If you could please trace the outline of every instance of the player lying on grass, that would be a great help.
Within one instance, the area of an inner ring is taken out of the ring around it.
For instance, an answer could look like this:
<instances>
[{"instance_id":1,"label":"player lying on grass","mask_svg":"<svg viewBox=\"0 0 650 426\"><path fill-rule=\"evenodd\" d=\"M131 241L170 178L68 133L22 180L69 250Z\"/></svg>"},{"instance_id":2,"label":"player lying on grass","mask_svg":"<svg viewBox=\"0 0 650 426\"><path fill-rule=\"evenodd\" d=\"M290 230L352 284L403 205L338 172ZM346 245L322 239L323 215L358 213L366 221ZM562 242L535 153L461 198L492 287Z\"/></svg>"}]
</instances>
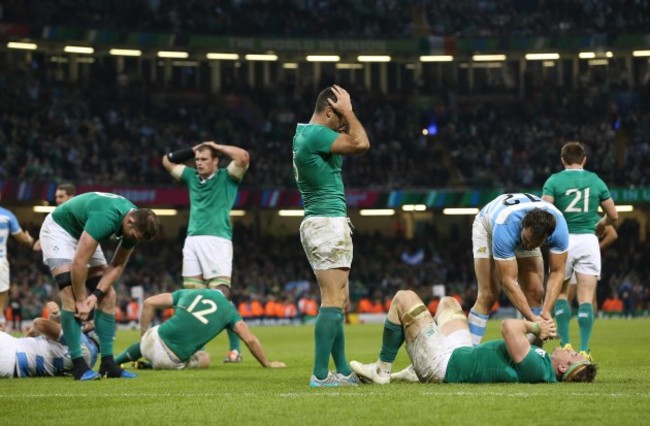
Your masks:
<instances>
[{"instance_id":1,"label":"player lying on grass","mask_svg":"<svg viewBox=\"0 0 650 426\"><path fill-rule=\"evenodd\" d=\"M25 377L58 376L71 374L73 364L67 348L60 323L60 310L57 304L52 301L47 304L49 313L48 318L37 318L25 337L18 338L14 337L0 329L0 378ZM97 360L99 350L96 337L93 338L93 332L85 330L81 337L81 345L82 355L88 365L92 368Z\"/></svg>"},{"instance_id":2,"label":"player lying on grass","mask_svg":"<svg viewBox=\"0 0 650 426\"><path fill-rule=\"evenodd\" d=\"M525 320L509 319L502 322L501 329L502 339L492 341L473 347L467 319L457 301L450 297L444 297L440 303L434 319L428 311L420 298L413 291L399 291L394 298L384 326L382 348L377 363L365 364L351 360L351 366L364 383L388 384L392 379L428 383L478 383L519 382L523 383L593 382L597 371L597 366L575 351L558 348L549 356L544 350L529 343L526 334L533 333L542 340L555 337L556 331L553 323L542 320L535 322ZM404 340L412 365L403 370L391 375L392 364Z\"/></svg>"},{"instance_id":3,"label":"player lying on grass","mask_svg":"<svg viewBox=\"0 0 650 426\"><path fill-rule=\"evenodd\" d=\"M262 366L270 368L281 368L286 366L283 362L269 361L258 338L252 333L237 311L219 289L192 289L160 294L147 298L143 305L141 317L141 340L131 346L115 359L118 364L137 360L144 356L150 361L153 369L180 369L196 367L208 367L210 363L209 353L200 349L225 329L231 329L239 336ZM156 309L165 309L175 307L174 315L162 324L150 328Z\"/></svg>"}]
</instances>

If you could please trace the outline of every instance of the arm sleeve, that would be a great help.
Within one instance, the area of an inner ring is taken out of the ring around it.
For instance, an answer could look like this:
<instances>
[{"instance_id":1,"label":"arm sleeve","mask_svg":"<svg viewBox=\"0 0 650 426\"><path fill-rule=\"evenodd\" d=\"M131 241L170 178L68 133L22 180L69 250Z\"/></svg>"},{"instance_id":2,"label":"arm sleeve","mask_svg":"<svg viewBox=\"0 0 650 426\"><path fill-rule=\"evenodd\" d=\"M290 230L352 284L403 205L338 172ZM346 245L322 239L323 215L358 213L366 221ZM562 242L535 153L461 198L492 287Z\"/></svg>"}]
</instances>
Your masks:
<instances>
[{"instance_id":1,"label":"arm sleeve","mask_svg":"<svg viewBox=\"0 0 650 426\"><path fill-rule=\"evenodd\" d=\"M106 239L115 233L114 224L115 223L114 218L104 215L96 213L90 214L86 223L84 229L95 241L99 242Z\"/></svg>"},{"instance_id":2,"label":"arm sleeve","mask_svg":"<svg viewBox=\"0 0 650 426\"><path fill-rule=\"evenodd\" d=\"M598 183L598 192L599 202L602 202L606 200L611 198L611 195L607 186L603 180L599 178Z\"/></svg>"},{"instance_id":3,"label":"arm sleeve","mask_svg":"<svg viewBox=\"0 0 650 426\"><path fill-rule=\"evenodd\" d=\"M555 216L557 221L555 230L549 237L547 242L549 247L550 251L557 254L566 252L569 248L569 235L568 226L563 216L560 214Z\"/></svg>"},{"instance_id":4,"label":"arm sleeve","mask_svg":"<svg viewBox=\"0 0 650 426\"><path fill-rule=\"evenodd\" d=\"M331 147L334 142L340 135L336 132L324 126L310 126L308 138L310 142L310 149L314 152L321 154L329 154Z\"/></svg>"},{"instance_id":5,"label":"arm sleeve","mask_svg":"<svg viewBox=\"0 0 650 426\"><path fill-rule=\"evenodd\" d=\"M179 177L179 181L180 180L187 184L194 175L195 174L195 170L194 168L185 166L182 171Z\"/></svg>"},{"instance_id":6,"label":"arm sleeve","mask_svg":"<svg viewBox=\"0 0 650 426\"><path fill-rule=\"evenodd\" d=\"M492 241L492 250L493 258L503 260L511 259L515 257L515 249L519 240L519 236L517 233L517 229L509 224L496 224L493 226Z\"/></svg>"},{"instance_id":7,"label":"arm sleeve","mask_svg":"<svg viewBox=\"0 0 650 426\"><path fill-rule=\"evenodd\" d=\"M175 309L183 293L183 291L182 290L179 290L172 292L172 303L174 307Z\"/></svg>"},{"instance_id":8,"label":"arm sleeve","mask_svg":"<svg viewBox=\"0 0 650 426\"><path fill-rule=\"evenodd\" d=\"M531 348L529 352L523 360L515 366L520 382L525 383L556 382L555 374L552 368L549 355L542 349L531 345Z\"/></svg>"},{"instance_id":9,"label":"arm sleeve","mask_svg":"<svg viewBox=\"0 0 650 426\"><path fill-rule=\"evenodd\" d=\"M13 235L20 233L22 230L18 221L16 217L13 213L7 211L7 216L9 217L9 221L10 233Z\"/></svg>"},{"instance_id":10,"label":"arm sleeve","mask_svg":"<svg viewBox=\"0 0 650 426\"><path fill-rule=\"evenodd\" d=\"M555 198L555 186L553 183L553 178L551 175L546 181L543 186L543 190L542 195L547 195L551 196Z\"/></svg>"}]
</instances>

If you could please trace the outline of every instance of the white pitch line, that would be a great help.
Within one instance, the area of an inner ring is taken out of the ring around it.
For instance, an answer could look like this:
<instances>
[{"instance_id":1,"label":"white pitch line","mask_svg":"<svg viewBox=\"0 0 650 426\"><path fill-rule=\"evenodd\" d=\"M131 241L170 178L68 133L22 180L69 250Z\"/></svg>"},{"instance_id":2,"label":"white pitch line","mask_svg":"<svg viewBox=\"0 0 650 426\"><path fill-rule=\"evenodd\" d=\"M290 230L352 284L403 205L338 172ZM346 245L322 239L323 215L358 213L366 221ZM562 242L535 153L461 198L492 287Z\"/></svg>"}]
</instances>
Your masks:
<instances>
[{"instance_id":1,"label":"white pitch line","mask_svg":"<svg viewBox=\"0 0 650 426\"><path fill-rule=\"evenodd\" d=\"M201 398L209 398L218 397L222 398L259 397L260 394L251 392L235 393L181 393L167 392L165 393L126 393L102 394L102 398L129 398L133 397L146 398L176 397ZM412 392L411 395L429 396L472 397L480 396L487 397L506 397L515 398L546 397L550 396L552 392L545 393L541 392L517 392L513 393L489 391L455 391L451 392L429 391ZM382 397L388 395L383 392L321 392L317 390L305 392L287 392L267 396L271 398L275 397L284 398L317 398L340 397ZM0 394L0 399L33 398L71 398L95 397L95 393L24 393L22 394ZM603 397L626 398L650 398L650 392L640 393L617 393L595 392L572 392L563 395L575 397Z\"/></svg>"}]
</instances>

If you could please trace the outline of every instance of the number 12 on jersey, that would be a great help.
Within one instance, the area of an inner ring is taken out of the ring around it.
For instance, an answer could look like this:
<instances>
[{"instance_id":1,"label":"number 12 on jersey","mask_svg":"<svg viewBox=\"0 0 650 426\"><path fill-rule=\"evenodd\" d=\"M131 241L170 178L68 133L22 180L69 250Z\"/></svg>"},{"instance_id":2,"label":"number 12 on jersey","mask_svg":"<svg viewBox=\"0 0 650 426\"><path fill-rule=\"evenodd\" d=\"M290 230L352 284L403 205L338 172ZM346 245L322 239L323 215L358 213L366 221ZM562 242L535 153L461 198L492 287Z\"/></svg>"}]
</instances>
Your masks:
<instances>
[{"instance_id":1,"label":"number 12 on jersey","mask_svg":"<svg viewBox=\"0 0 650 426\"><path fill-rule=\"evenodd\" d=\"M217 304L213 301L208 299L204 299L202 295L198 295L193 301L187 309L187 312L191 313L195 317L204 324L208 324L209 320L205 317L208 315L215 312L217 309ZM196 310L197 307L199 307L199 304L208 306L207 308L203 309Z\"/></svg>"}]
</instances>

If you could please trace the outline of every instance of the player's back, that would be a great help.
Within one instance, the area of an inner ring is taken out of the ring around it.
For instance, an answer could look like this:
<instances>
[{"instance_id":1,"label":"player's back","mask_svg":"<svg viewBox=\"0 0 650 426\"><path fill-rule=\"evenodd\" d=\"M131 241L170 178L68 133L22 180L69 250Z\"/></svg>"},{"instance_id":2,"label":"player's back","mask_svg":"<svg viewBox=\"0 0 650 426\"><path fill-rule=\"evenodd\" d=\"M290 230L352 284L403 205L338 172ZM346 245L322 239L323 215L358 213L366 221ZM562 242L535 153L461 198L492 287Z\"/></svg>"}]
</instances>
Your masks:
<instances>
[{"instance_id":1,"label":"player's back","mask_svg":"<svg viewBox=\"0 0 650 426\"><path fill-rule=\"evenodd\" d=\"M599 218L597 210L600 202L610 198L609 190L604 182L595 173L582 169L567 169L551 176L544 185L544 195L552 195L554 205L563 213L569 228L571 234L595 233L595 224Z\"/></svg>"},{"instance_id":2,"label":"player's back","mask_svg":"<svg viewBox=\"0 0 650 426\"><path fill-rule=\"evenodd\" d=\"M10 235L16 231L19 227L17 220L14 214L10 211L1 207L0 208L0 260L6 258L6 247L7 241Z\"/></svg>"},{"instance_id":3,"label":"player's back","mask_svg":"<svg viewBox=\"0 0 650 426\"><path fill-rule=\"evenodd\" d=\"M72 367L72 363L67 351L67 347L57 342L52 341L43 336L36 337L25 337L17 339L16 360L16 371L17 377L29 377L52 376L62 375L65 371L69 371Z\"/></svg>"},{"instance_id":4,"label":"player's back","mask_svg":"<svg viewBox=\"0 0 650 426\"><path fill-rule=\"evenodd\" d=\"M211 289L201 289L199 290L178 290L172 294L175 311L174 315L159 327L159 335L168 347L183 361L188 360L193 354L227 327L231 327L242 318L236 310L220 291Z\"/></svg>"},{"instance_id":5,"label":"player's back","mask_svg":"<svg viewBox=\"0 0 650 426\"><path fill-rule=\"evenodd\" d=\"M343 182L341 173L343 160L341 155L330 153L331 145L340 134L322 125L316 124L297 124L296 133L293 140L293 160L294 176L305 207L305 217L312 216L347 216L347 210Z\"/></svg>"}]
</instances>

